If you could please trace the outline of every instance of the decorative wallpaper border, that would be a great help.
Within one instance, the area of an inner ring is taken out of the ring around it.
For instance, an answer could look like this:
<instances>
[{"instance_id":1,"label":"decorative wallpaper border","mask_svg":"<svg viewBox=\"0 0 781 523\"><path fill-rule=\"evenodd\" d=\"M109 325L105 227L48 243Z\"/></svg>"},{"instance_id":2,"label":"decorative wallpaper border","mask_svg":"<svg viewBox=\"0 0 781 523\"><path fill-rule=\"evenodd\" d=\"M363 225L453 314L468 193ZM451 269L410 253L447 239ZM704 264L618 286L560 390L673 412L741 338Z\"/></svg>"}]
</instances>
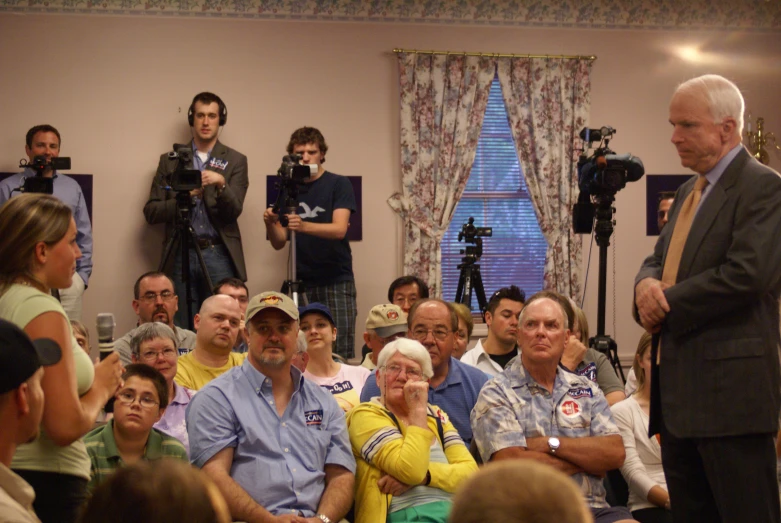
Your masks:
<instances>
[{"instance_id":1,"label":"decorative wallpaper border","mask_svg":"<svg viewBox=\"0 0 781 523\"><path fill-rule=\"evenodd\" d=\"M736 30L770 32L781 32L781 0L0 0L0 12L46 13L53 14L90 14L210 17L271 20L295 20L349 22L376 22L458 24L498 26L689 30Z\"/></svg>"}]
</instances>

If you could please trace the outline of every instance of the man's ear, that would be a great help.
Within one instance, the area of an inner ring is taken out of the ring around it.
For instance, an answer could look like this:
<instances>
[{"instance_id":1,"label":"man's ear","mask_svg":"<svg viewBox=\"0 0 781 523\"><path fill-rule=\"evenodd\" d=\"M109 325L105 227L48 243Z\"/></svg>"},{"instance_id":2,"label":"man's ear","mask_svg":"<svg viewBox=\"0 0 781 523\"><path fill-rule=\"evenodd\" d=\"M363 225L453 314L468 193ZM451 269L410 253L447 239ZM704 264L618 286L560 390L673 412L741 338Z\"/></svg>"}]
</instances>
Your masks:
<instances>
[{"instance_id":1,"label":"man's ear","mask_svg":"<svg viewBox=\"0 0 781 523\"><path fill-rule=\"evenodd\" d=\"M193 320L193 325L196 332L198 331L200 320L200 316L197 312Z\"/></svg>"},{"instance_id":2,"label":"man's ear","mask_svg":"<svg viewBox=\"0 0 781 523\"><path fill-rule=\"evenodd\" d=\"M368 332L364 332L363 335L363 339L367 347L370 340L370 336Z\"/></svg>"},{"instance_id":3,"label":"man's ear","mask_svg":"<svg viewBox=\"0 0 781 523\"><path fill-rule=\"evenodd\" d=\"M28 415L30 411L29 400L28 402L29 387L26 382L20 385L14 392L14 401L16 402L16 406L21 415L24 416Z\"/></svg>"}]
</instances>

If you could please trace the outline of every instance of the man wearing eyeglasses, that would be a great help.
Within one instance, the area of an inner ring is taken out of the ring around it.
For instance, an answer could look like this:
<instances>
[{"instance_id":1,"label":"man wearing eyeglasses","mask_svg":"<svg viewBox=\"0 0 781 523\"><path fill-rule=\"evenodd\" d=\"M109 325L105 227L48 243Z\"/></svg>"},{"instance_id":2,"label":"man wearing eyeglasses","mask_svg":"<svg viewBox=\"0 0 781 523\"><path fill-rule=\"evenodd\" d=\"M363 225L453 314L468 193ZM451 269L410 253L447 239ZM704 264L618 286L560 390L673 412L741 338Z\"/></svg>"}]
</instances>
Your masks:
<instances>
[{"instance_id":1,"label":"man wearing eyeglasses","mask_svg":"<svg viewBox=\"0 0 781 523\"><path fill-rule=\"evenodd\" d=\"M187 411L192 463L201 468L216 484L226 499L234 520L250 523L276 521L295 523L314 522L335 523L345 516L353 501L355 463L342 410L329 392L305 378L292 364L299 330L299 311L292 299L278 292L265 292L251 299L247 309L246 328L249 349L244 363L211 382L195 395Z\"/></svg>"},{"instance_id":2,"label":"man wearing eyeglasses","mask_svg":"<svg viewBox=\"0 0 781 523\"><path fill-rule=\"evenodd\" d=\"M173 282L165 273L157 271L150 271L140 276L134 286L134 298L132 302L132 306L137 316L138 325L154 322L160 322L169 326L174 332L178 341L177 348L180 354L189 353L196 345L196 333L187 329L179 328L174 325L174 316L178 309L178 297L175 293ZM114 342L114 350L119 353L122 364L126 366L132 362L132 352L130 343L134 330L132 330Z\"/></svg>"},{"instance_id":3,"label":"man wearing eyeglasses","mask_svg":"<svg viewBox=\"0 0 781 523\"><path fill-rule=\"evenodd\" d=\"M180 441L153 428L163 415L168 403L168 392L165 379L161 373L150 366L139 364L130 364L123 376L124 385L115 396L114 418L104 425L93 430L83 438L91 461L91 477L87 488L91 491L120 467L133 464L142 460L155 460L165 458L188 460L185 449Z\"/></svg>"},{"instance_id":4,"label":"man wearing eyeglasses","mask_svg":"<svg viewBox=\"0 0 781 523\"><path fill-rule=\"evenodd\" d=\"M455 333L458 327L458 318L451 305L439 299L423 299L417 301L410 310L407 322L408 331L407 337L415 339L425 346L431 358L434 375L429 381L428 402L441 408L446 412L464 442L469 446L472 439L472 432L470 424L470 413L476 402L483 385L490 377L480 370L463 363L451 356L455 345ZM376 375L372 374L367 380L361 395L361 402L370 401L372 397L380 396L380 391L376 381Z\"/></svg>"},{"instance_id":5,"label":"man wearing eyeglasses","mask_svg":"<svg viewBox=\"0 0 781 523\"><path fill-rule=\"evenodd\" d=\"M166 380L169 402L161 419L154 424L154 428L178 439L183 444L189 455L189 440L187 432L185 415L187 406L195 393L193 390L177 384L174 379L178 369L178 352L176 347L177 341L174 331L165 324L158 322L151 322L140 326L134 330L130 342L133 363L142 363L154 368L160 372Z\"/></svg>"}]
</instances>

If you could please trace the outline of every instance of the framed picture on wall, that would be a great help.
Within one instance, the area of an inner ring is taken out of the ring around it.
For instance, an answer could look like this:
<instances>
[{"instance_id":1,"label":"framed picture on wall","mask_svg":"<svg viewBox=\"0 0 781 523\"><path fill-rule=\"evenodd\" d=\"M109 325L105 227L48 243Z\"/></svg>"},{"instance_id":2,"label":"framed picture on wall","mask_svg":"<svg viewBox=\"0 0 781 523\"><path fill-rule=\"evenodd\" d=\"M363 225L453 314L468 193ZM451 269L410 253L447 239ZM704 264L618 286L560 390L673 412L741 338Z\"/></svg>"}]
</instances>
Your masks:
<instances>
[{"instance_id":1,"label":"framed picture on wall","mask_svg":"<svg viewBox=\"0 0 781 523\"><path fill-rule=\"evenodd\" d=\"M647 215L646 231L647 236L658 236L659 232L657 219L658 215L657 211L658 207L660 193L668 191L674 192L685 182L691 178L694 174L670 174L666 175L646 175L646 201Z\"/></svg>"}]
</instances>

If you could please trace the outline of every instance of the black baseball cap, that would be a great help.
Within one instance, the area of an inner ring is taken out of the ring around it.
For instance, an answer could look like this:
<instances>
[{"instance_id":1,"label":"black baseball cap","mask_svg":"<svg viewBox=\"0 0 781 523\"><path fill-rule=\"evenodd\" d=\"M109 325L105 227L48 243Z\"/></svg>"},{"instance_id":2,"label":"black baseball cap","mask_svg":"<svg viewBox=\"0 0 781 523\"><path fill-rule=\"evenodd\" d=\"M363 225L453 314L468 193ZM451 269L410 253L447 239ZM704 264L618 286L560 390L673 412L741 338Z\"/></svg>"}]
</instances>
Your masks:
<instances>
[{"instance_id":1,"label":"black baseball cap","mask_svg":"<svg viewBox=\"0 0 781 523\"><path fill-rule=\"evenodd\" d=\"M60 361L62 353L59 344L53 340L44 338L33 341L20 329L16 325L0 318L0 395L15 389L27 380L42 366L54 365Z\"/></svg>"}]
</instances>

